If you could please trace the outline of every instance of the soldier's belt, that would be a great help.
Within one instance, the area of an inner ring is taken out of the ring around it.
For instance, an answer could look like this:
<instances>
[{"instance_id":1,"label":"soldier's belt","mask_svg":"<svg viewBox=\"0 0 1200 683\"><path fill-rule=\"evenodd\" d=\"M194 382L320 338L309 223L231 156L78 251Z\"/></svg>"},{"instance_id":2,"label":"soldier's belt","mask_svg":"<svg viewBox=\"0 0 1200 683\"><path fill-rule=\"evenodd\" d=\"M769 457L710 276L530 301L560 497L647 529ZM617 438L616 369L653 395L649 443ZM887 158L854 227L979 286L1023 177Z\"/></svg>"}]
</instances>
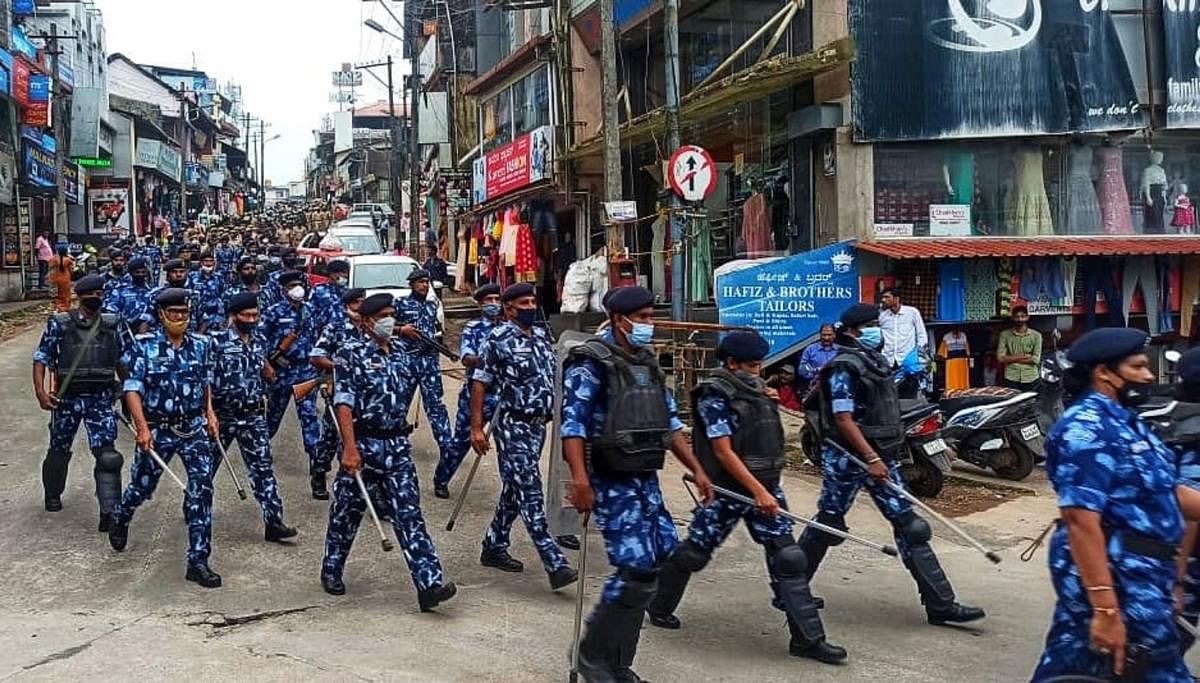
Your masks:
<instances>
[{"instance_id":1,"label":"soldier's belt","mask_svg":"<svg viewBox=\"0 0 1200 683\"><path fill-rule=\"evenodd\" d=\"M1110 541L1113 537L1117 537L1123 549L1129 552L1165 562L1172 562L1176 559L1179 550L1178 546L1129 531L1113 529L1107 525L1103 527L1106 539Z\"/></svg>"},{"instance_id":2,"label":"soldier's belt","mask_svg":"<svg viewBox=\"0 0 1200 683\"><path fill-rule=\"evenodd\" d=\"M200 413L194 416L177 418L163 418L147 417L146 420L149 427L154 430L165 429L169 431L177 437L188 437L193 435L202 429L203 423L199 421L203 417Z\"/></svg>"},{"instance_id":3,"label":"soldier's belt","mask_svg":"<svg viewBox=\"0 0 1200 683\"><path fill-rule=\"evenodd\" d=\"M400 426L386 429L377 428L362 424L355 424L354 429L355 437L360 439L364 438L367 439L386 440L408 436L413 431L413 427L407 423Z\"/></svg>"}]
</instances>

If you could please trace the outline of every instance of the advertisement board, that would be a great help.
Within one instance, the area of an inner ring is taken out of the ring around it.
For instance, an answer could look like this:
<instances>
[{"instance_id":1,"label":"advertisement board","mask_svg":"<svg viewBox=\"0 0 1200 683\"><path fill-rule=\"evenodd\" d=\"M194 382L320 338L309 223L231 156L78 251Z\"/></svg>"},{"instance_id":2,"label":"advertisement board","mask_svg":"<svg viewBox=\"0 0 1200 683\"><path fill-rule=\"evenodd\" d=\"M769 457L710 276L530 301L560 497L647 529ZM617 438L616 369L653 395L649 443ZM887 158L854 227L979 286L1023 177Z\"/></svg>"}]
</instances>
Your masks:
<instances>
[{"instance_id":1,"label":"advertisement board","mask_svg":"<svg viewBox=\"0 0 1200 683\"><path fill-rule=\"evenodd\" d=\"M474 161L474 199L477 204L496 198L551 177L553 165L553 127L543 125L488 153Z\"/></svg>"},{"instance_id":2,"label":"advertisement board","mask_svg":"<svg viewBox=\"0 0 1200 683\"><path fill-rule=\"evenodd\" d=\"M87 207L90 220L89 231L93 234L128 235L130 228L130 218L129 193L127 188L92 188L87 191Z\"/></svg>"}]
</instances>

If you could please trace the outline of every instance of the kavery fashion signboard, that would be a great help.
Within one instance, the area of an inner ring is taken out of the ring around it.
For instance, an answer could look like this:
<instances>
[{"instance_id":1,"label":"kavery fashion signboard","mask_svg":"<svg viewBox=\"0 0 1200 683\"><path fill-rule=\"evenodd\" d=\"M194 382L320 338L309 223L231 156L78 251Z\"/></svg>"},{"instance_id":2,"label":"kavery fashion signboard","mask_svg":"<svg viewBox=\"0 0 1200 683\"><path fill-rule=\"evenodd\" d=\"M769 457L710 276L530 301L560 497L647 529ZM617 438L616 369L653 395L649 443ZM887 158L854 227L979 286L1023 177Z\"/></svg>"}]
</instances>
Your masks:
<instances>
[{"instance_id":1,"label":"kavery fashion signboard","mask_svg":"<svg viewBox=\"0 0 1200 683\"><path fill-rule=\"evenodd\" d=\"M474 161L474 203L479 204L504 195L550 177L553 154L552 126L543 126L518 137L512 142L495 149Z\"/></svg>"}]
</instances>

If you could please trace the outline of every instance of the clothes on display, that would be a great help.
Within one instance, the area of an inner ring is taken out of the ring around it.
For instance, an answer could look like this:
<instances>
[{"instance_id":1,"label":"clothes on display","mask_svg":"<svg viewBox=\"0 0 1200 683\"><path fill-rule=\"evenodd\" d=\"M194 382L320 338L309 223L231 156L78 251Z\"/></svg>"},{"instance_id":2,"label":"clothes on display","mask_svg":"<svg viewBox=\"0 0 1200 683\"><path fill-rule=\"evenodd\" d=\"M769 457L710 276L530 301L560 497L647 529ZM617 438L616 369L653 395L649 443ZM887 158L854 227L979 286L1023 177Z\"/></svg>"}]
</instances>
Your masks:
<instances>
[{"instance_id":1,"label":"clothes on display","mask_svg":"<svg viewBox=\"0 0 1200 683\"><path fill-rule=\"evenodd\" d=\"M1060 258L1028 258L1019 260L1019 297L1029 303L1043 297L1051 303L1061 303L1068 295L1068 287Z\"/></svg>"},{"instance_id":2,"label":"clothes on display","mask_svg":"<svg viewBox=\"0 0 1200 683\"><path fill-rule=\"evenodd\" d=\"M1103 221L1099 200L1091 176L1091 172L1094 155L1092 146L1076 145L1071 147L1070 170L1067 184L1066 199L1066 234L1079 235L1089 235L1098 233Z\"/></svg>"},{"instance_id":3,"label":"clothes on display","mask_svg":"<svg viewBox=\"0 0 1200 683\"><path fill-rule=\"evenodd\" d=\"M1101 168L1098 195L1102 217L1102 229L1105 234L1132 234L1134 230L1128 192L1126 187L1123 170L1123 155L1121 147L1107 146L1098 150Z\"/></svg>"},{"instance_id":4,"label":"clothes on display","mask_svg":"<svg viewBox=\"0 0 1200 683\"><path fill-rule=\"evenodd\" d=\"M712 251L712 229L706 221L699 221L691 242L690 259L690 266L691 272L690 283L691 287L690 292L692 302L706 302L712 299L712 274L714 270Z\"/></svg>"},{"instance_id":5,"label":"clothes on display","mask_svg":"<svg viewBox=\"0 0 1200 683\"><path fill-rule=\"evenodd\" d=\"M946 152L943 169L947 186L948 197L951 204L972 204L974 200L974 153L964 150L953 150Z\"/></svg>"},{"instance_id":6,"label":"clothes on display","mask_svg":"<svg viewBox=\"0 0 1200 683\"><path fill-rule=\"evenodd\" d=\"M1142 292L1149 324L1151 330L1157 330L1159 325L1159 282L1155 267L1154 257L1148 256L1139 256L1126 259L1122 279L1122 296L1124 319L1128 320L1134 292L1140 286Z\"/></svg>"},{"instance_id":7,"label":"clothes on display","mask_svg":"<svg viewBox=\"0 0 1200 683\"><path fill-rule=\"evenodd\" d=\"M967 318L966 309L965 264L964 260L943 260L938 263L938 292L937 319L945 321L961 321Z\"/></svg>"},{"instance_id":8,"label":"clothes on display","mask_svg":"<svg viewBox=\"0 0 1200 683\"><path fill-rule=\"evenodd\" d=\"M758 258L769 256L773 253L773 242L770 217L765 196L760 192L756 192L747 199L743 206L743 216L741 237L745 247L745 258Z\"/></svg>"},{"instance_id":9,"label":"clothes on display","mask_svg":"<svg viewBox=\"0 0 1200 683\"><path fill-rule=\"evenodd\" d=\"M1192 332L1193 312L1197 299L1200 295L1200 256L1187 256L1182 259L1181 268L1181 283L1180 287L1181 293L1181 318L1180 333L1186 337L1191 337Z\"/></svg>"},{"instance_id":10,"label":"clothes on display","mask_svg":"<svg viewBox=\"0 0 1200 683\"><path fill-rule=\"evenodd\" d=\"M990 319L995 315L996 306L997 277L995 263L992 259L966 259L964 263L965 314L964 319L970 321L981 321Z\"/></svg>"},{"instance_id":11,"label":"clothes on display","mask_svg":"<svg viewBox=\"0 0 1200 683\"><path fill-rule=\"evenodd\" d=\"M1097 292L1102 293L1108 312L1109 320L1106 326L1119 327L1125 326L1125 319L1122 312L1120 294L1117 288L1114 276L1114 265L1106 257L1080 257L1078 266L1084 278L1084 300L1083 304L1086 326L1089 331L1097 326L1096 315Z\"/></svg>"},{"instance_id":12,"label":"clothes on display","mask_svg":"<svg viewBox=\"0 0 1200 683\"><path fill-rule=\"evenodd\" d=\"M1011 199L1010 214L1012 233L1019 236L1054 235L1054 226L1043 176L1043 157L1040 149L1018 151L1016 163L1016 187Z\"/></svg>"},{"instance_id":13,"label":"clothes on display","mask_svg":"<svg viewBox=\"0 0 1200 683\"><path fill-rule=\"evenodd\" d=\"M650 259L651 263L651 270L649 277L651 288L655 295L657 300L661 301L666 300L668 287L666 282L665 259L667 225L668 221L666 212L660 209L656 218L651 227L652 234Z\"/></svg>"},{"instance_id":14,"label":"clothes on display","mask_svg":"<svg viewBox=\"0 0 1200 683\"><path fill-rule=\"evenodd\" d=\"M1196 212L1195 208L1187 194L1187 184L1181 186L1182 190L1175 199L1173 203L1171 226L1180 234L1194 234L1196 221Z\"/></svg>"},{"instance_id":15,"label":"clothes on display","mask_svg":"<svg viewBox=\"0 0 1200 683\"><path fill-rule=\"evenodd\" d=\"M1001 258L997 268L996 309L1000 317L1007 318L1011 316L1011 310L1013 303L1013 282L1015 267L1014 259L1008 258Z\"/></svg>"},{"instance_id":16,"label":"clothes on display","mask_svg":"<svg viewBox=\"0 0 1200 683\"><path fill-rule=\"evenodd\" d=\"M1162 152L1153 149L1150 153L1150 164L1143 170L1141 178L1141 197L1144 207L1143 234L1163 234L1164 230L1167 189L1168 182L1166 173L1162 166L1164 156Z\"/></svg>"},{"instance_id":17,"label":"clothes on display","mask_svg":"<svg viewBox=\"0 0 1200 683\"><path fill-rule=\"evenodd\" d=\"M962 330L955 330L944 334L937 350L937 354L940 358L945 359L945 389L949 391L966 389L970 387L969 368L970 347L967 336Z\"/></svg>"}]
</instances>

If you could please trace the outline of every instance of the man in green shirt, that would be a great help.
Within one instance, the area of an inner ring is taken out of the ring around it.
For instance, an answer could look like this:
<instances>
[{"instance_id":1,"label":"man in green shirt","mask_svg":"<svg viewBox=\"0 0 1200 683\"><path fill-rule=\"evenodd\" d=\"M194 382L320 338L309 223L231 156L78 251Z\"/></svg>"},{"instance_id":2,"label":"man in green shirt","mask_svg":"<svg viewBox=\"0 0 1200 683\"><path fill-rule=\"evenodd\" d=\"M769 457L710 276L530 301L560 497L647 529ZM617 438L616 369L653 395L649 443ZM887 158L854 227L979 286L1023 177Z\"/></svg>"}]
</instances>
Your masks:
<instances>
[{"instance_id":1,"label":"man in green shirt","mask_svg":"<svg viewBox=\"0 0 1200 683\"><path fill-rule=\"evenodd\" d=\"M1004 330L1000 333L997 351L997 360L1005 366L1003 386L1023 391L1037 391L1040 386L1039 366L1042 350L1042 338L1041 333L1028 327L1029 314L1026 306L1014 306L1012 310L1013 328Z\"/></svg>"}]
</instances>

